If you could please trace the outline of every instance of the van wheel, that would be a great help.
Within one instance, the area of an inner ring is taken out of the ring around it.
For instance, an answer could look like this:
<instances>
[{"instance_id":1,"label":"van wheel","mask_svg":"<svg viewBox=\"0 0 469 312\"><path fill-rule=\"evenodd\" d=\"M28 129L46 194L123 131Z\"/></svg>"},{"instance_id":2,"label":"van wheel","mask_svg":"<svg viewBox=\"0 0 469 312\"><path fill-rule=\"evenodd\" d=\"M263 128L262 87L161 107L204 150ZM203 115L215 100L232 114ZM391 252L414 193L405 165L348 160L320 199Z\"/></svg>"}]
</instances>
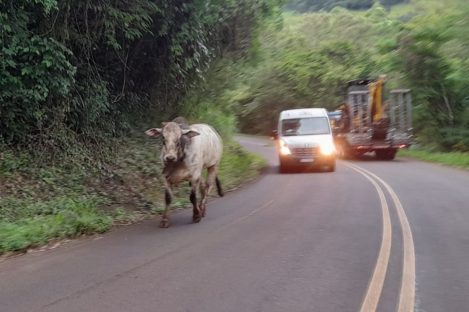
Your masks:
<instances>
[{"instance_id":1,"label":"van wheel","mask_svg":"<svg viewBox=\"0 0 469 312\"><path fill-rule=\"evenodd\" d=\"M327 166L327 172L335 172L336 168L336 160L334 160L330 162Z\"/></svg>"},{"instance_id":2,"label":"van wheel","mask_svg":"<svg viewBox=\"0 0 469 312\"><path fill-rule=\"evenodd\" d=\"M290 170L290 168L286 162L281 160L280 158L279 163L279 169L280 173L288 173Z\"/></svg>"}]
</instances>

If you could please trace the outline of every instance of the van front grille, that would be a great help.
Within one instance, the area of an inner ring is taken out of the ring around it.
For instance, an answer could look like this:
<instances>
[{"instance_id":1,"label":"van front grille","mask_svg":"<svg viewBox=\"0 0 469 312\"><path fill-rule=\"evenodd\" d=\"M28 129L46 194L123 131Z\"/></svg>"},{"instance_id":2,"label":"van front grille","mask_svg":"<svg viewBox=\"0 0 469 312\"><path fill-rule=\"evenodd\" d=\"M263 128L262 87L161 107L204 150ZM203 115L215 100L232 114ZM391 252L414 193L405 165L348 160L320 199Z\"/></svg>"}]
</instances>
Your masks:
<instances>
[{"instance_id":1,"label":"van front grille","mask_svg":"<svg viewBox=\"0 0 469 312\"><path fill-rule=\"evenodd\" d=\"M292 153L294 156L301 157L316 157L319 153L319 148L317 147L314 147L310 148L294 148L292 149Z\"/></svg>"}]
</instances>

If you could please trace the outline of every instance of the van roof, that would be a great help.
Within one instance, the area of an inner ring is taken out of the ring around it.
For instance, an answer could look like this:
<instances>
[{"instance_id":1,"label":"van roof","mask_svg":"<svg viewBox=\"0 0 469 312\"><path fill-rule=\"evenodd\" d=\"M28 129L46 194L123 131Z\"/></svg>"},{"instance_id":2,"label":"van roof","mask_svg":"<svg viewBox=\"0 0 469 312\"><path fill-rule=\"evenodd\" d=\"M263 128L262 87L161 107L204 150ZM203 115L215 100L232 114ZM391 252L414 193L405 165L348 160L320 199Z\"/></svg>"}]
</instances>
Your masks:
<instances>
[{"instance_id":1,"label":"van roof","mask_svg":"<svg viewBox=\"0 0 469 312\"><path fill-rule=\"evenodd\" d=\"M314 117L327 117L327 111L323 108L308 108L306 109L295 109L282 111L280 114L280 119L293 119L297 118Z\"/></svg>"}]
</instances>

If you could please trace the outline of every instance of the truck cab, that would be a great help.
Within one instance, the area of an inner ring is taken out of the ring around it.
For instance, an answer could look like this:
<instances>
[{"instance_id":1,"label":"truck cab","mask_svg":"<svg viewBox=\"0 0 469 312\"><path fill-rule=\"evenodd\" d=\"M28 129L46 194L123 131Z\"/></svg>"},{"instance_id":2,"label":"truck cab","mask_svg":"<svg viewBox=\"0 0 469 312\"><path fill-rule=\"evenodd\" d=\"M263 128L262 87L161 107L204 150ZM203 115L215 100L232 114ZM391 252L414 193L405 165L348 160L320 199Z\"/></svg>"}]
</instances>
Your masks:
<instances>
[{"instance_id":1,"label":"truck cab","mask_svg":"<svg viewBox=\"0 0 469 312\"><path fill-rule=\"evenodd\" d=\"M294 166L310 166L318 167L327 166L328 171L335 171L335 167L336 159L334 141L327 111L322 108L308 108L306 109L297 109L282 111L279 117L276 133L277 147L281 172L285 172Z\"/></svg>"}]
</instances>

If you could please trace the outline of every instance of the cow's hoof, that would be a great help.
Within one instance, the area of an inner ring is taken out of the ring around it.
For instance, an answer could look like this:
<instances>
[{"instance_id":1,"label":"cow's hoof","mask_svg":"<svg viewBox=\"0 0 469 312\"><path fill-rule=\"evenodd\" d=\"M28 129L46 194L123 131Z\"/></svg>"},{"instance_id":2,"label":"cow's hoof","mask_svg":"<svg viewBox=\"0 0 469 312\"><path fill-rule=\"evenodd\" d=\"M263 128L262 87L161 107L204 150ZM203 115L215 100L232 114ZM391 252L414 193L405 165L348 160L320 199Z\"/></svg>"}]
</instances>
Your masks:
<instances>
[{"instance_id":1,"label":"cow's hoof","mask_svg":"<svg viewBox=\"0 0 469 312\"><path fill-rule=\"evenodd\" d=\"M199 215L194 215L193 218L193 223L199 223L201 220L203 218Z\"/></svg>"},{"instance_id":2,"label":"cow's hoof","mask_svg":"<svg viewBox=\"0 0 469 312\"><path fill-rule=\"evenodd\" d=\"M168 228L170 224L169 220L168 219L164 219L162 220L161 220L159 225L161 229L162 228Z\"/></svg>"},{"instance_id":3,"label":"cow's hoof","mask_svg":"<svg viewBox=\"0 0 469 312\"><path fill-rule=\"evenodd\" d=\"M202 203L199 206L199 210L202 217L205 217L206 213L206 209L207 205Z\"/></svg>"}]
</instances>

